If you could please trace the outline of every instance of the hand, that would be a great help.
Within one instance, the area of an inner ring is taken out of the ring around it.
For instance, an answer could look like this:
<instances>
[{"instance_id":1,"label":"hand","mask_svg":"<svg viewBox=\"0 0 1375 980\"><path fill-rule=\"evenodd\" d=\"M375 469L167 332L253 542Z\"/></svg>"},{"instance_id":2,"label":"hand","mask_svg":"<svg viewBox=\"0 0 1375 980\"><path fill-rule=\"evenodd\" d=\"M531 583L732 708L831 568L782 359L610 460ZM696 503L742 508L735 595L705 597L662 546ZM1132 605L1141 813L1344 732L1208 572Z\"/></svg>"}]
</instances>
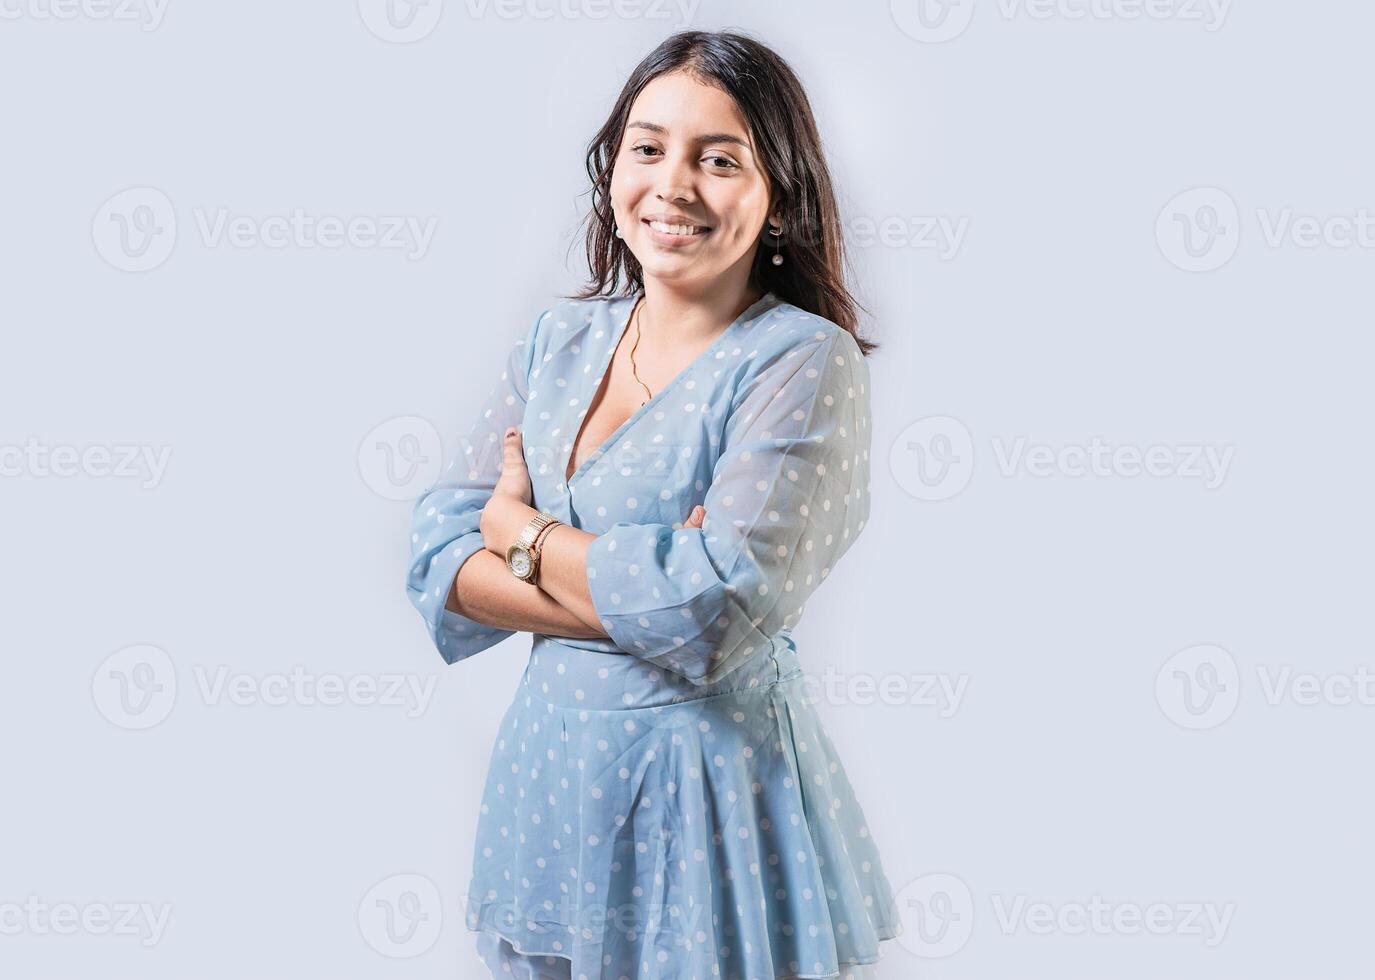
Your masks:
<instances>
[{"instance_id":1,"label":"hand","mask_svg":"<svg viewBox=\"0 0 1375 980\"><path fill-rule=\"evenodd\" d=\"M531 481L524 457L522 432L513 426L503 438L503 454L501 474L493 490L493 496L504 495L513 497L528 506L533 506L533 497Z\"/></svg>"},{"instance_id":2,"label":"hand","mask_svg":"<svg viewBox=\"0 0 1375 980\"><path fill-rule=\"evenodd\" d=\"M705 518L705 508L699 504L694 507L689 516L682 526L685 528L702 528Z\"/></svg>"},{"instance_id":3,"label":"hand","mask_svg":"<svg viewBox=\"0 0 1375 980\"><path fill-rule=\"evenodd\" d=\"M490 497L481 512L479 526L486 549L504 559L507 548L513 543L535 513L532 504L533 497L529 475L524 459L519 429L503 439L503 456L501 473Z\"/></svg>"}]
</instances>

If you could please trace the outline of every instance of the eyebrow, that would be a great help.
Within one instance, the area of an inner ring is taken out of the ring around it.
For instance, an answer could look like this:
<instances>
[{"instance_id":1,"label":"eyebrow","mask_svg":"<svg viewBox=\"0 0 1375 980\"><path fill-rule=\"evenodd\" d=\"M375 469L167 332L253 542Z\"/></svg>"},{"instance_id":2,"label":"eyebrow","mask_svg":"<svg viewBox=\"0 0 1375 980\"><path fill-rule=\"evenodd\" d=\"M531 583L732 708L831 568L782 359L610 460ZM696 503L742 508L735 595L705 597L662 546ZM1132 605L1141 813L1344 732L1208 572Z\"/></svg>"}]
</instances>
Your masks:
<instances>
[{"instance_id":1,"label":"eyebrow","mask_svg":"<svg viewBox=\"0 0 1375 980\"><path fill-rule=\"evenodd\" d=\"M696 142L704 144L709 143L731 143L740 145L746 149L750 148L747 141L731 133L713 133L696 136ZM667 128L658 124L646 121L634 121L627 124L627 129L637 128L646 130L661 135L667 135Z\"/></svg>"}]
</instances>

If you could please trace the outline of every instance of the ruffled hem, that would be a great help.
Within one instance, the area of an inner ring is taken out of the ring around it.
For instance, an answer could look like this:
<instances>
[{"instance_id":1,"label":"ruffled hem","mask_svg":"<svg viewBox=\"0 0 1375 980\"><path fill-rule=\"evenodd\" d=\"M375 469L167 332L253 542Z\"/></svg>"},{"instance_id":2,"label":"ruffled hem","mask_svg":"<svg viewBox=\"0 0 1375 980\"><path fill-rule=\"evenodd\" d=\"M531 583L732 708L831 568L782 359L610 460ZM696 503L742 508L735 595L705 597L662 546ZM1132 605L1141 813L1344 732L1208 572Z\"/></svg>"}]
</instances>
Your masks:
<instances>
[{"instance_id":1,"label":"ruffled hem","mask_svg":"<svg viewBox=\"0 0 1375 980\"><path fill-rule=\"evenodd\" d=\"M846 975L856 968L871 966L883 961L881 954L869 958L843 961L838 964L839 969L826 974L801 974L793 973L776 975L772 980L854 980ZM572 970L572 957L565 953L548 951L521 949L516 939L499 931L484 927L476 927L469 925L469 931L478 934L485 934L507 942L520 955L528 957L551 957L561 959L569 963ZM880 933L878 937L880 942L892 941L900 934L900 930L891 934Z\"/></svg>"},{"instance_id":2,"label":"ruffled hem","mask_svg":"<svg viewBox=\"0 0 1375 980\"><path fill-rule=\"evenodd\" d=\"M544 702L524 685L505 716L491 762L479 824L466 926L499 935L525 955L568 958L575 976L632 975L638 979L762 977L835 980L842 966L861 966L879 961L878 943L902 932L889 884L843 768L810 705L802 698L799 672L766 686L652 708L593 711Z\"/></svg>"},{"instance_id":3,"label":"ruffled hem","mask_svg":"<svg viewBox=\"0 0 1375 980\"><path fill-rule=\"evenodd\" d=\"M779 973L772 980L852 980L852 970L884 962L881 955L864 959L845 959L838 964L839 968L829 973ZM494 929L468 925L469 932L505 939L516 952L524 957L552 957L566 962L571 971L573 958L565 953L556 953L550 950L522 950L516 939ZM898 937L899 933L887 935L880 931L879 940L880 944L890 942Z\"/></svg>"}]
</instances>

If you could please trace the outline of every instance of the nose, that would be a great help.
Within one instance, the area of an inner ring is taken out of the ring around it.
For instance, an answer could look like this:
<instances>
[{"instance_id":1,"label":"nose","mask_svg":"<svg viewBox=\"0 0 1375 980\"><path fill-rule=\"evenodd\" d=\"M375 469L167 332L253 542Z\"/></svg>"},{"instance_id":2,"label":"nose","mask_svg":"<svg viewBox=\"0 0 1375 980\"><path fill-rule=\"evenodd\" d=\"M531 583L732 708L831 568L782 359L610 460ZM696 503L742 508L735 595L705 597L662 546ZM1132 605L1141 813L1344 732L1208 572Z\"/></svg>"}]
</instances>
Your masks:
<instances>
[{"instance_id":1,"label":"nose","mask_svg":"<svg viewBox=\"0 0 1375 980\"><path fill-rule=\"evenodd\" d=\"M686 154L673 154L663 160L658 169L658 185L655 196L662 201L676 203L689 203L695 199L693 184L694 174L693 164Z\"/></svg>"}]
</instances>

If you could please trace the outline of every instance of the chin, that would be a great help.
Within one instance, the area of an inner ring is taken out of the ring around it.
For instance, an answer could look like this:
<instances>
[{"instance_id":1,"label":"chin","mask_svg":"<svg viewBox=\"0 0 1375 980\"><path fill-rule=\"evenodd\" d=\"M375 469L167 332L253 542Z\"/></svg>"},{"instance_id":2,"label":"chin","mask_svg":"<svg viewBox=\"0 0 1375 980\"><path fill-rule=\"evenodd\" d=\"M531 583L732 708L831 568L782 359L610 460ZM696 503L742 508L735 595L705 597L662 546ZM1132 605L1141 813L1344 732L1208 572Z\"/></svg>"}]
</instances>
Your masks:
<instances>
[{"instance_id":1,"label":"chin","mask_svg":"<svg viewBox=\"0 0 1375 980\"><path fill-rule=\"evenodd\" d=\"M680 285L699 282L710 282L716 274L705 271L699 266L683 264L670 263L662 266L652 265L648 266L642 265L642 273L645 278L652 278L662 282Z\"/></svg>"},{"instance_id":2,"label":"chin","mask_svg":"<svg viewBox=\"0 0 1375 980\"><path fill-rule=\"evenodd\" d=\"M703 275L703 264L695 256L693 260L680 259L670 256L663 256L652 254L647 262L641 261L641 268L646 272L662 278L670 278L688 276L697 277Z\"/></svg>"}]
</instances>

